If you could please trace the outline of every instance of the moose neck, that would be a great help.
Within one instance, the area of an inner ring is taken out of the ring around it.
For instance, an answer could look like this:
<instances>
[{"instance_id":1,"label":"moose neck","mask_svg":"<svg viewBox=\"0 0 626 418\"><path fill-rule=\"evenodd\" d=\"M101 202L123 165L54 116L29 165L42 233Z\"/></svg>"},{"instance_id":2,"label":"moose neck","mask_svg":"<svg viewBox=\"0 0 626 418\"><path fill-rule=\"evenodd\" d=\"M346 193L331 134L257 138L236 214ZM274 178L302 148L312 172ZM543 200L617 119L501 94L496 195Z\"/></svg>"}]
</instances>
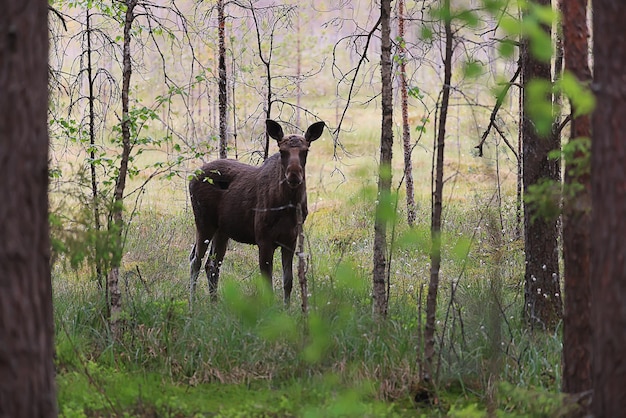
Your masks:
<instances>
[{"instance_id":1,"label":"moose neck","mask_svg":"<svg viewBox=\"0 0 626 418\"><path fill-rule=\"evenodd\" d=\"M285 199L287 204L295 206L299 203L305 202L306 192L306 180L304 176L301 184L296 187L290 187L285 179L284 171L281 167L281 181L279 185L281 197Z\"/></svg>"}]
</instances>

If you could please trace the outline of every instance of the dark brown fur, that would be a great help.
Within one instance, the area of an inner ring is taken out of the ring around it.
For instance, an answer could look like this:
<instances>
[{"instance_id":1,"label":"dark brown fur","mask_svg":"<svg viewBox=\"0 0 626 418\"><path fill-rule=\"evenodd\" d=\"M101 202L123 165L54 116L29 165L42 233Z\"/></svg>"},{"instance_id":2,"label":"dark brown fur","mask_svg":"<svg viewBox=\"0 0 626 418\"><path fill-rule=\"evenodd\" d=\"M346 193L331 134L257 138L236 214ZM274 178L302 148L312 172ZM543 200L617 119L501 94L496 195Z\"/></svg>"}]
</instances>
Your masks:
<instances>
[{"instance_id":1,"label":"dark brown fur","mask_svg":"<svg viewBox=\"0 0 626 418\"><path fill-rule=\"evenodd\" d=\"M284 136L281 126L272 120L266 120L267 133L278 142L280 152L273 155L260 167L250 166L234 160L222 159L205 164L201 169L202 173L197 175L190 181L189 188L196 227L196 241L190 255L190 305L193 300L197 280L204 255L210 244L209 255L205 266L211 298L216 299L219 271L229 239L259 246L259 265L261 273L272 286L273 255L276 249L281 247L284 296L285 303L289 302L293 279L292 263L297 239L296 207L301 204L303 221L307 214L307 203L305 173L306 159L310 143L320 137L324 128L324 122L316 122L308 128L304 136L298 135Z\"/></svg>"}]
</instances>

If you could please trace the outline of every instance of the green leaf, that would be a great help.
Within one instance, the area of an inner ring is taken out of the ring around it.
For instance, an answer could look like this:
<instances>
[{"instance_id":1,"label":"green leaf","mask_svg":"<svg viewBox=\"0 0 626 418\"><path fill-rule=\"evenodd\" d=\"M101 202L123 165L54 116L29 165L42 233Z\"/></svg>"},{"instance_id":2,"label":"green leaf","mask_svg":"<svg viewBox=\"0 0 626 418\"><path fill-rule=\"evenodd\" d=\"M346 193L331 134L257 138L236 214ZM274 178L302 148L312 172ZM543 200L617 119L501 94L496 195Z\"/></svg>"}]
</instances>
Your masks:
<instances>
[{"instance_id":1,"label":"green leaf","mask_svg":"<svg viewBox=\"0 0 626 418\"><path fill-rule=\"evenodd\" d=\"M297 341L299 335L297 323L295 319L284 312L276 313L270 316L261 326L258 333L264 338L271 341L276 341L285 340L294 342Z\"/></svg>"},{"instance_id":2,"label":"green leaf","mask_svg":"<svg viewBox=\"0 0 626 418\"><path fill-rule=\"evenodd\" d=\"M436 20L438 20L442 22L447 22L452 20L452 16L450 8L443 5L440 7L433 7L430 11L430 15Z\"/></svg>"},{"instance_id":3,"label":"green leaf","mask_svg":"<svg viewBox=\"0 0 626 418\"><path fill-rule=\"evenodd\" d=\"M590 175L591 165L590 159L591 155L591 140L587 137L580 137L572 139L562 147L562 155L565 162L566 170L571 174L572 178L577 178Z\"/></svg>"},{"instance_id":4,"label":"green leaf","mask_svg":"<svg viewBox=\"0 0 626 418\"><path fill-rule=\"evenodd\" d=\"M369 282L364 280L355 273L359 270L354 263L348 262L341 262L338 266L335 275L337 289L345 291L354 291L361 294L366 294L369 290Z\"/></svg>"},{"instance_id":5,"label":"green leaf","mask_svg":"<svg viewBox=\"0 0 626 418\"><path fill-rule=\"evenodd\" d=\"M466 77L475 78L479 76L483 73L483 64L477 61L466 61L464 64L463 68L463 72Z\"/></svg>"},{"instance_id":6,"label":"green leaf","mask_svg":"<svg viewBox=\"0 0 626 418\"><path fill-rule=\"evenodd\" d=\"M570 99L574 113L574 117L591 113L595 107L595 97L588 87L583 84L570 72L565 72L557 84L557 87Z\"/></svg>"},{"instance_id":7,"label":"green leaf","mask_svg":"<svg viewBox=\"0 0 626 418\"><path fill-rule=\"evenodd\" d=\"M413 228L403 233L398 237L397 242L398 247L402 249L419 249L423 251L429 251L431 243L430 238L430 231L426 228Z\"/></svg>"},{"instance_id":8,"label":"green leaf","mask_svg":"<svg viewBox=\"0 0 626 418\"><path fill-rule=\"evenodd\" d=\"M500 23L500 27L506 32L511 35L520 35L522 32L522 26L520 20L506 14L501 20Z\"/></svg>"},{"instance_id":9,"label":"green leaf","mask_svg":"<svg viewBox=\"0 0 626 418\"><path fill-rule=\"evenodd\" d=\"M418 99L422 99L424 96L421 92L419 88L420 87L410 87L407 92L409 96Z\"/></svg>"},{"instance_id":10,"label":"green leaf","mask_svg":"<svg viewBox=\"0 0 626 418\"><path fill-rule=\"evenodd\" d=\"M477 15L474 11L468 10L463 10L455 16L453 17L465 23L469 26L473 28L477 27L479 23L479 19Z\"/></svg>"},{"instance_id":11,"label":"green leaf","mask_svg":"<svg viewBox=\"0 0 626 418\"><path fill-rule=\"evenodd\" d=\"M513 56L515 52L515 45L512 41L504 40L498 44L498 48L499 54L503 56L505 58L509 58Z\"/></svg>"},{"instance_id":12,"label":"green leaf","mask_svg":"<svg viewBox=\"0 0 626 418\"><path fill-rule=\"evenodd\" d=\"M553 46L551 37L543 30L537 27L532 30L530 36L531 40L530 45L530 50L534 57L544 62L550 62L553 55Z\"/></svg>"},{"instance_id":13,"label":"green leaf","mask_svg":"<svg viewBox=\"0 0 626 418\"><path fill-rule=\"evenodd\" d=\"M554 116L553 113L554 111L551 99L552 87L549 81L541 79L534 79L525 84L525 98L524 107L529 117L533 122L538 133L542 136L546 136L551 133Z\"/></svg>"},{"instance_id":14,"label":"green leaf","mask_svg":"<svg viewBox=\"0 0 626 418\"><path fill-rule=\"evenodd\" d=\"M494 86L491 87L491 91L495 98L497 103L502 103L506 97L510 89L509 86L509 80L499 76Z\"/></svg>"},{"instance_id":15,"label":"green leaf","mask_svg":"<svg viewBox=\"0 0 626 418\"><path fill-rule=\"evenodd\" d=\"M255 281L256 287L256 293L253 295L247 295L242 292L237 284L233 282L225 281L223 288L225 302L229 309L240 317L245 325L251 327L255 326L271 305L273 300L273 295L264 279L259 276Z\"/></svg>"},{"instance_id":16,"label":"green leaf","mask_svg":"<svg viewBox=\"0 0 626 418\"><path fill-rule=\"evenodd\" d=\"M331 341L330 336L330 327L317 312L312 312L309 316L308 322L309 332L309 342L302 352L303 359L310 363L319 363L324 357L324 355L330 346Z\"/></svg>"},{"instance_id":17,"label":"green leaf","mask_svg":"<svg viewBox=\"0 0 626 418\"><path fill-rule=\"evenodd\" d=\"M545 6L533 2L529 2L530 10L529 14L538 20L537 21L545 25L551 26L553 22L557 21L557 14L553 8L549 5Z\"/></svg>"},{"instance_id":18,"label":"green leaf","mask_svg":"<svg viewBox=\"0 0 626 418\"><path fill-rule=\"evenodd\" d=\"M531 207L531 222L541 219L552 220L559 216L561 212L561 183L556 181L545 178L541 178L537 183L530 185L524 197L524 201Z\"/></svg>"},{"instance_id":19,"label":"green leaf","mask_svg":"<svg viewBox=\"0 0 626 418\"><path fill-rule=\"evenodd\" d=\"M470 239L465 237L460 237L454 244L452 251L452 257L459 262L465 260L468 254L470 249L471 243Z\"/></svg>"},{"instance_id":20,"label":"green leaf","mask_svg":"<svg viewBox=\"0 0 626 418\"><path fill-rule=\"evenodd\" d=\"M492 14L496 14L500 12L508 3L508 0L483 0L483 6L488 12Z\"/></svg>"},{"instance_id":21,"label":"green leaf","mask_svg":"<svg viewBox=\"0 0 626 418\"><path fill-rule=\"evenodd\" d=\"M421 124L416 126L415 128L416 132L426 133L426 126L430 121L430 120L427 116L423 116L420 120L422 122Z\"/></svg>"}]
</instances>

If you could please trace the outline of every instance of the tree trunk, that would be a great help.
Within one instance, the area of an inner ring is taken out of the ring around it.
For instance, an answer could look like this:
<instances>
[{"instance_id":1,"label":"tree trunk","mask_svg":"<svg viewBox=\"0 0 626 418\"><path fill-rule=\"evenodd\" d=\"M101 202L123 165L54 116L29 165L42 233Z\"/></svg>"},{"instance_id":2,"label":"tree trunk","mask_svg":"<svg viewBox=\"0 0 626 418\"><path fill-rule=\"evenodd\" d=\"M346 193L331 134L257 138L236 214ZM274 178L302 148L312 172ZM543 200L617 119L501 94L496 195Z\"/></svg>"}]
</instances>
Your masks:
<instances>
[{"instance_id":1,"label":"tree trunk","mask_svg":"<svg viewBox=\"0 0 626 418\"><path fill-rule=\"evenodd\" d=\"M388 309L387 278L387 224L388 220L385 214L385 207L390 203L391 175L392 147L393 143L392 94L392 73L390 26L391 0L381 0L381 68L382 90L382 120L378 187L378 199L374 229L373 272L373 288L374 314L379 317L385 317Z\"/></svg>"},{"instance_id":2,"label":"tree trunk","mask_svg":"<svg viewBox=\"0 0 626 418\"><path fill-rule=\"evenodd\" d=\"M449 102L452 67L453 38L449 14L450 6L450 0L443 0L444 16L449 16L444 20L445 40L444 73L444 79L436 142L436 149L435 172L433 177L434 187L432 198L431 236L431 263L426 312L424 365L423 378L427 380L432 378L434 353L435 349L435 330L438 288L439 284L439 275L441 260L441 221L442 215L444 152L447 114Z\"/></svg>"},{"instance_id":3,"label":"tree trunk","mask_svg":"<svg viewBox=\"0 0 626 418\"><path fill-rule=\"evenodd\" d=\"M228 141L227 134L227 75L226 66L225 31L224 0L218 0L218 42L219 46L218 69L219 74L218 87L219 92L218 96L219 104L219 154L220 158L227 158L227 145Z\"/></svg>"},{"instance_id":4,"label":"tree trunk","mask_svg":"<svg viewBox=\"0 0 626 418\"><path fill-rule=\"evenodd\" d=\"M404 35L405 31L404 26L405 21L404 16L404 0L399 0L398 5L399 39L398 51L400 64L400 73L402 117L403 147L404 155L404 174L406 189L407 221L408 225L412 227L414 225L416 217L416 211L414 195L414 186L412 170L412 160L411 155L412 149L411 145L410 128L408 114L408 88L406 76L406 53Z\"/></svg>"},{"instance_id":5,"label":"tree trunk","mask_svg":"<svg viewBox=\"0 0 626 418\"><path fill-rule=\"evenodd\" d=\"M95 83L95 78L93 75L92 48L91 11L89 6L86 11L87 68L88 88L88 95L89 117L88 115L90 149L89 151L92 200L94 221L94 229L98 235L101 229L98 185L96 169L95 138L95 128L96 124L95 103L96 100L94 87ZM104 280L103 261L100 244L96 241L94 250L95 252L95 258L96 279L100 290L105 290Z\"/></svg>"},{"instance_id":6,"label":"tree trunk","mask_svg":"<svg viewBox=\"0 0 626 418\"><path fill-rule=\"evenodd\" d=\"M591 182L592 191L591 268L592 278L593 380L593 395L592 412L597 417L614 417L623 416L626 409L626 371L624 357L626 342L626 175L624 162L626 158L626 90L624 86L624 69L626 65L626 40L621 29L626 21L626 10L622 0L594 0L593 24L594 88L597 100L597 106L593 115L593 126Z\"/></svg>"},{"instance_id":7,"label":"tree trunk","mask_svg":"<svg viewBox=\"0 0 626 418\"><path fill-rule=\"evenodd\" d=\"M301 111L302 87L302 56L301 33L301 27L300 10L298 7L296 14L296 82L296 125L300 126L301 115Z\"/></svg>"},{"instance_id":8,"label":"tree trunk","mask_svg":"<svg viewBox=\"0 0 626 418\"><path fill-rule=\"evenodd\" d=\"M523 123L523 88L518 96L519 121L518 119L518 134L517 155L518 155L516 171L516 232L515 237L519 239L522 235L522 231L523 195L523 128L522 130ZM520 47L520 53L518 59L518 64L520 71L523 66L523 61ZM521 82L523 85L523 74L521 77Z\"/></svg>"},{"instance_id":9,"label":"tree trunk","mask_svg":"<svg viewBox=\"0 0 626 418\"><path fill-rule=\"evenodd\" d=\"M592 331L590 322L591 300L590 277L590 218L591 214L590 189L590 178L586 167L582 172L576 163L566 162L565 171L565 180L566 188L575 185L583 186L574 194L567 192L564 198L563 225L564 285L563 356L563 391L567 393L580 393L591 389L591 335ZM563 23L563 34L565 70L571 72L580 82L590 83L591 75L588 63L588 42L589 32L587 24L587 0L561 0ZM591 134L590 115L580 115L572 118L570 141L579 138L589 138ZM582 151L574 153L574 158L581 159L585 157ZM577 111L572 104L572 116Z\"/></svg>"},{"instance_id":10,"label":"tree trunk","mask_svg":"<svg viewBox=\"0 0 626 418\"><path fill-rule=\"evenodd\" d=\"M0 101L0 187L5 193L0 211L0 417L53 417L57 415L53 364L54 344L52 297L50 270L50 247L48 223L48 135L47 131L48 89L48 24L47 19L48 3L44 1L19 2L2 0L0 5L0 90L2 97Z\"/></svg>"},{"instance_id":11,"label":"tree trunk","mask_svg":"<svg viewBox=\"0 0 626 418\"><path fill-rule=\"evenodd\" d=\"M237 140L238 136L237 125L237 116L236 95L235 95L237 87L236 68L236 62L233 54L231 68L232 73L231 94L232 111L233 135L233 145L236 161L238 158L238 149Z\"/></svg>"},{"instance_id":12,"label":"tree trunk","mask_svg":"<svg viewBox=\"0 0 626 418\"><path fill-rule=\"evenodd\" d=\"M133 22L135 17L134 10L138 0L126 0L127 9L125 16L123 46L123 70L122 93L122 121L121 125L122 137L122 152L119 172L114 192L114 205L112 215L112 237L115 241L114 250L107 282L109 297L109 317L111 332L115 339L120 335L119 322L122 308L121 301L121 292L119 288L119 272L121 264L123 241L123 201L130 154L132 148L131 143L129 100L130 83L132 71L130 45L132 37L131 31Z\"/></svg>"},{"instance_id":13,"label":"tree trunk","mask_svg":"<svg viewBox=\"0 0 626 418\"><path fill-rule=\"evenodd\" d=\"M562 303L560 294L557 235L557 218L549 219L536 211L528 202L524 200L525 272L525 317L532 330L536 327L547 330L554 330L561 318ZM550 63L541 61L531 55L528 46L528 40L523 40L521 49L522 65L522 81L524 85L524 106L522 122L523 176L523 187L525 196L530 187L545 179L558 181L560 176L558 163L548 159L548 152L561 147L556 135L539 135L533 122L528 116L527 111L533 104L528 101L526 85L533 79L551 82L551 70ZM538 4L550 6L550 0L539 0ZM547 32L552 31L545 25L543 29ZM550 95L546 100L553 100Z\"/></svg>"}]
</instances>

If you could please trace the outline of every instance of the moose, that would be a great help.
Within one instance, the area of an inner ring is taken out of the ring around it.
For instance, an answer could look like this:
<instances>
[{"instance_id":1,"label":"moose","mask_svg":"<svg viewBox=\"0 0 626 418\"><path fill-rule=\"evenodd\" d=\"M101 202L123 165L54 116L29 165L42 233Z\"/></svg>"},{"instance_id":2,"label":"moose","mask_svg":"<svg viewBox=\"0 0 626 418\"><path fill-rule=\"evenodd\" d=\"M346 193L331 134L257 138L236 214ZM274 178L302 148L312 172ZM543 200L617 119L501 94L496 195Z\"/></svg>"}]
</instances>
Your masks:
<instances>
[{"instance_id":1,"label":"moose","mask_svg":"<svg viewBox=\"0 0 626 418\"><path fill-rule=\"evenodd\" d=\"M305 134L285 136L280 124L268 118L266 124L267 134L278 142L279 152L271 156L259 167L248 165L235 160L221 159L205 164L190 181L189 189L196 229L196 240L190 254L190 305L192 307L196 284L203 258L210 244L210 251L205 265L211 301L216 301L220 269L229 239L258 246L260 274L272 285L273 258L275 250L280 247L281 251L284 303L289 304L293 280L293 258L296 246L298 231L297 209L300 205L302 223L307 215L307 200L305 176L305 165L310 144L321 136L325 126L324 122L317 122L309 126Z\"/></svg>"}]
</instances>

